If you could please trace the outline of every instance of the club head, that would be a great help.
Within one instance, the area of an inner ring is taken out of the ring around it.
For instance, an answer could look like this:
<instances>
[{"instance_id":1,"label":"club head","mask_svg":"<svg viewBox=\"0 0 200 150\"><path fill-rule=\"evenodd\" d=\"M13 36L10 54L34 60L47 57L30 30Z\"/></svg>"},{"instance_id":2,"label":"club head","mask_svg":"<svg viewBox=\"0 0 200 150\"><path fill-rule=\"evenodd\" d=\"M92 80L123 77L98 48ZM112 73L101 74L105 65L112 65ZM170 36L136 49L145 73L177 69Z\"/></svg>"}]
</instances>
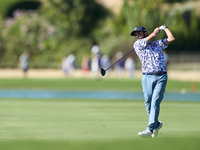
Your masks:
<instances>
[{"instance_id":1,"label":"club head","mask_svg":"<svg viewBox=\"0 0 200 150\"><path fill-rule=\"evenodd\" d=\"M104 76L106 73L106 71L102 68L101 67L101 71L100 71L102 76Z\"/></svg>"}]
</instances>

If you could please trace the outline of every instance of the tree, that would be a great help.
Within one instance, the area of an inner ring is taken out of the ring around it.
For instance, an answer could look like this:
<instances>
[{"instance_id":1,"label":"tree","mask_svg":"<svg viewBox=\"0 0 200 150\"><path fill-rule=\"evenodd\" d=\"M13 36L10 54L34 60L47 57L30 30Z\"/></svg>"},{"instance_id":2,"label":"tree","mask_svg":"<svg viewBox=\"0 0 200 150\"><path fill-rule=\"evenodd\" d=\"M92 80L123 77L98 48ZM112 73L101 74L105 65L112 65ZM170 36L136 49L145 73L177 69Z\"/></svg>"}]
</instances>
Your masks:
<instances>
[{"instance_id":1,"label":"tree","mask_svg":"<svg viewBox=\"0 0 200 150\"><path fill-rule=\"evenodd\" d=\"M3 19L1 24L2 36L0 37L2 45L0 45L0 50L2 59L0 61L0 66L5 67L17 67L17 63L19 55L24 51L29 51L31 59L30 66L35 68L40 67L59 67L62 59L71 53L75 54L78 58L77 60L81 61L81 58L84 53L90 53L90 49L95 41L95 39L91 36L94 29L98 27L105 16L108 12L103 7L98 4L93 0L43 0L43 4L40 10L36 11L30 11L18 10L14 12L13 18L6 19L5 25Z\"/></svg>"},{"instance_id":2,"label":"tree","mask_svg":"<svg viewBox=\"0 0 200 150\"><path fill-rule=\"evenodd\" d=\"M42 12L52 23L62 27L67 35L78 36L90 36L92 31L97 27L99 27L100 24L103 19L107 16L108 12L105 8L100 5L94 0L48 0L50 1L45 1L45 2L42 9L44 10ZM60 24L64 24L63 26Z\"/></svg>"},{"instance_id":3,"label":"tree","mask_svg":"<svg viewBox=\"0 0 200 150\"><path fill-rule=\"evenodd\" d=\"M161 21L161 16L159 12L161 11L162 1L163 0L151 0L145 1L147 0L132 1L134 0L130 1L125 0L125 2L122 10L124 13L129 29L131 30L136 26L143 26L148 29L147 30L151 31L157 26L158 26ZM131 2L133 3L130 3Z\"/></svg>"}]
</instances>

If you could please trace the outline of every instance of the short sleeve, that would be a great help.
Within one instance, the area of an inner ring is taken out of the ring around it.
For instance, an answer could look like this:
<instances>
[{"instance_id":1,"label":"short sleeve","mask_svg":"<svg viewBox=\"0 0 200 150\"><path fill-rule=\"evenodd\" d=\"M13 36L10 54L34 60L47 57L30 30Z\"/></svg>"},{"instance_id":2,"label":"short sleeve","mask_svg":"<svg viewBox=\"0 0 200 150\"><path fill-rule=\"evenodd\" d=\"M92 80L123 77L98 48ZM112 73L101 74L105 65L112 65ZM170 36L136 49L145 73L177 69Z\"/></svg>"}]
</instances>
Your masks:
<instances>
[{"instance_id":1,"label":"short sleeve","mask_svg":"<svg viewBox=\"0 0 200 150\"><path fill-rule=\"evenodd\" d=\"M159 45L163 48L161 49L165 49L169 46L166 45L166 40L168 39L164 38L166 39L162 39L158 41Z\"/></svg>"}]
</instances>

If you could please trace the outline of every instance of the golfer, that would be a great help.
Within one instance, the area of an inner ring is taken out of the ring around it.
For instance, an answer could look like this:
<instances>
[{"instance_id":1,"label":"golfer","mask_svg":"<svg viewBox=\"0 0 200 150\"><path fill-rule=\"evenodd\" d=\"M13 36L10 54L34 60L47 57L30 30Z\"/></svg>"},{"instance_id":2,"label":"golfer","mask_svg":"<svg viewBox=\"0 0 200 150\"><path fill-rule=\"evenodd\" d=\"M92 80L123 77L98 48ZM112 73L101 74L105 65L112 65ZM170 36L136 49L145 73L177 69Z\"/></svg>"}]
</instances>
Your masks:
<instances>
[{"instance_id":1,"label":"golfer","mask_svg":"<svg viewBox=\"0 0 200 150\"><path fill-rule=\"evenodd\" d=\"M138 26L134 28L134 32L133 30L130 35L136 37L136 41L133 46L139 58L142 65L142 84L146 110L148 115L148 119L149 119L147 128L143 132L139 132L138 135L145 138L156 137L158 134L158 130L162 128L163 123L160 121L158 121L159 112L160 108L160 104L164 96L165 89L167 82L167 72L164 57L162 51L164 49L168 47L168 45L175 41L175 39L173 35L169 29L164 25L163 25L158 28L154 28L156 29L149 35L147 34L147 30L143 27L142 26ZM167 36L167 38L159 40L153 41L152 40L156 38L161 30L164 30Z\"/></svg>"}]
</instances>

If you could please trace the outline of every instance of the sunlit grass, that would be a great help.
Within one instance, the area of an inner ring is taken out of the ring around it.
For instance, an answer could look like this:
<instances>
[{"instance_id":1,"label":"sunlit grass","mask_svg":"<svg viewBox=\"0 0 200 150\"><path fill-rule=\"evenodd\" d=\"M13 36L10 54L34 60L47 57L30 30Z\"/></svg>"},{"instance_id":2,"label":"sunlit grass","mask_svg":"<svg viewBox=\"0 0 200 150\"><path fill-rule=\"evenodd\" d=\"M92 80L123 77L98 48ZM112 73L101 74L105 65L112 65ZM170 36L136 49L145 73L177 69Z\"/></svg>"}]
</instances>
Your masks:
<instances>
[{"instance_id":1,"label":"sunlit grass","mask_svg":"<svg viewBox=\"0 0 200 150\"><path fill-rule=\"evenodd\" d=\"M139 79L109 79L105 78L99 79L89 79L80 78L82 79L70 78L61 78L59 79L0 79L0 89L47 89L68 90L105 90L126 91L142 91L141 80ZM184 88L187 92L191 92L192 84L194 83L190 82L185 82L168 80L167 86L166 89L167 92L180 92ZM195 85L195 92L200 92L200 82L196 82Z\"/></svg>"},{"instance_id":2,"label":"sunlit grass","mask_svg":"<svg viewBox=\"0 0 200 150\"><path fill-rule=\"evenodd\" d=\"M200 103L194 102L175 102L163 101L161 105L160 119L164 124L163 128L160 130L159 135L156 139L145 139L138 137L137 133L145 129L147 125L147 117L144 105L142 101L114 100L92 100L62 99L59 100L55 99L46 100L38 99L1 99L0 102L1 109L0 110L0 147L6 149L36 149L41 150L45 148L50 150L57 149L111 149L115 150L122 149L155 149L155 147L164 149L194 149L200 146L199 142L200 138L199 120L200 116Z\"/></svg>"}]
</instances>

